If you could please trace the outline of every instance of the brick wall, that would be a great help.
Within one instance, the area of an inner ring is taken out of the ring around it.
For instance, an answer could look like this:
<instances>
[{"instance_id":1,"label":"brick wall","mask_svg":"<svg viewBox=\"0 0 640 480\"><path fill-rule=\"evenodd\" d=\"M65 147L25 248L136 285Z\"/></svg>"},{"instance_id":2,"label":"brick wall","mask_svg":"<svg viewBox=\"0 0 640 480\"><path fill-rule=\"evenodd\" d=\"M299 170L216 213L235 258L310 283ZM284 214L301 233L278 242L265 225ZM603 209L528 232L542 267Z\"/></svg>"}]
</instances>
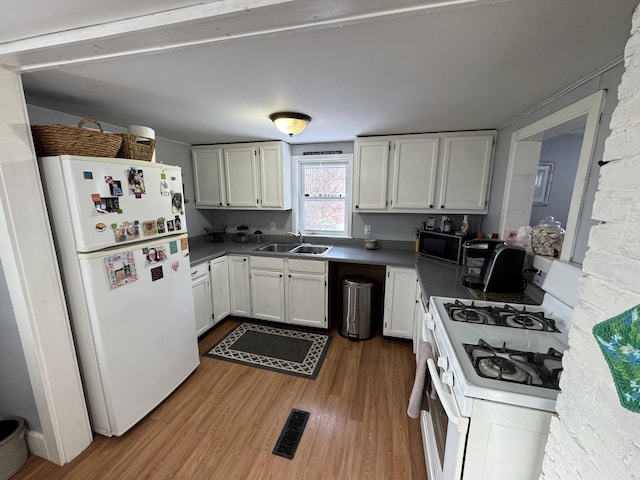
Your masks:
<instances>
[{"instance_id":1,"label":"brick wall","mask_svg":"<svg viewBox=\"0 0 640 480\"><path fill-rule=\"evenodd\" d=\"M625 70L618 92L618 102L610 124L612 131L605 145L604 160L611 162L601 168L598 192L594 203L593 218L603 223L592 228L578 294L579 302L574 311L573 326L569 338L570 348L565 355L561 394L557 404L559 416L553 419L541 478L548 480L590 479L597 480L610 479L621 480L640 479L640 415L627 410L620 405L610 372L591 332L594 325L640 303L640 6L634 13L631 36L625 49Z\"/></svg>"}]
</instances>

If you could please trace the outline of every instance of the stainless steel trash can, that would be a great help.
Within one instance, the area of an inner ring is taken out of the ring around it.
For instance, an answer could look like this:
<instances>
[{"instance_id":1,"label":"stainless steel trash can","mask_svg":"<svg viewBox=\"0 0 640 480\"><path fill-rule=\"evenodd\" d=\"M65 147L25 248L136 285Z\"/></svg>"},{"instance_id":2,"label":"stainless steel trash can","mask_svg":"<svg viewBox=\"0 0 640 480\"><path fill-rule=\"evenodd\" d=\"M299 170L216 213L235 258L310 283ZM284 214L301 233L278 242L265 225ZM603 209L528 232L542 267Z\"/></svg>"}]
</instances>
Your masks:
<instances>
[{"instance_id":1,"label":"stainless steel trash can","mask_svg":"<svg viewBox=\"0 0 640 480\"><path fill-rule=\"evenodd\" d=\"M372 292L375 283L370 278L362 276L345 277L342 282L343 302L342 322L339 333L343 336L351 340L364 340L373 337L371 306Z\"/></svg>"}]
</instances>

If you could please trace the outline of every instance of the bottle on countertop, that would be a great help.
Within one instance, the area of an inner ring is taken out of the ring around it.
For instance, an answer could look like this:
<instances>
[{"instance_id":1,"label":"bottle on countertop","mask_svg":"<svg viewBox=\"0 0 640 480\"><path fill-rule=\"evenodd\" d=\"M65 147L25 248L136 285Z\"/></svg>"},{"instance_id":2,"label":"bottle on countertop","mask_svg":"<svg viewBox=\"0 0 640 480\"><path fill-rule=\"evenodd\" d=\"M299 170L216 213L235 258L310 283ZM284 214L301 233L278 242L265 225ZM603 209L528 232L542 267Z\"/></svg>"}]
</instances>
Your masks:
<instances>
[{"instance_id":1,"label":"bottle on countertop","mask_svg":"<svg viewBox=\"0 0 640 480\"><path fill-rule=\"evenodd\" d=\"M466 235L468 231L469 226L468 215L464 215L461 224L460 230L463 235Z\"/></svg>"},{"instance_id":2,"label":"bottle on countertop","mask_svg":"<svg viewBox=\"0 0 640 480\"><path fill-rule=\"evenodd\" d=\"M420 231L416 230L415 248L415 252L418 253L419 249L419 232Z\"/></svg>"},{"instance_id":3,"label":"bottle on countertop","mask_svg":"<svg viewBox=\"0 0 640 480\"><path fill-rule=\"evenodd\" d=\"M443 215L441 219L441 231L445 233L451 233L452 229L452 222L449 216Z\"/></svg>"}]
</instances>

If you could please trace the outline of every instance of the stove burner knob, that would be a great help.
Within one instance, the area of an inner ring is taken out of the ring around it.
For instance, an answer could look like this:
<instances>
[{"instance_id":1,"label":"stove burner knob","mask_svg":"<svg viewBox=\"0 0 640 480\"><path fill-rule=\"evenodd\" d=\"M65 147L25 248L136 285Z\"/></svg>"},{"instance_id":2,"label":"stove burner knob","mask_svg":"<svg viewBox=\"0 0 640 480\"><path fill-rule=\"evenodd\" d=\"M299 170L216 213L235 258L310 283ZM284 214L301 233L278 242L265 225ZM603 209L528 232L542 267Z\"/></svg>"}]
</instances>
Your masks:
<instances>
[{"instance_id":1,"label":"stove burner knob","mask_svg":"<svg viewBox=\"0 0 640 480\"><path fill-rule=\"evenodd\" d=\"M442 373L441 377L442 383L447 384L450 388L454 388L453 387L454 380L452 372L448 371L446 371Z\"/></svg>"},{"instance_id":2,"label":"stove burner knob","mask_svg":"<svg viewBox=\"0 0 640 480\"><path fill-rule=\"evenodd\" d=\"M438 357L437 363L438 367L439 367L446 371L447 369L448 371L448 358L446 357Z\"/></svg>"}]
</instances>

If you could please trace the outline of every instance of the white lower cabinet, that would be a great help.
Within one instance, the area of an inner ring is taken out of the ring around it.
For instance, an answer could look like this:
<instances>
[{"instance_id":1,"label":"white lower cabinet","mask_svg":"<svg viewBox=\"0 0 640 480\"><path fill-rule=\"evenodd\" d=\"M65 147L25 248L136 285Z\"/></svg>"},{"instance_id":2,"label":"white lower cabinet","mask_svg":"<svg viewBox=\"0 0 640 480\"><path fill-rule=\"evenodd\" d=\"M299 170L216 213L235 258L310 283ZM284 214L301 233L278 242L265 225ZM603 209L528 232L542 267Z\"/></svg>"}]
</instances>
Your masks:
<instances>
[{"instance_id":1,"label":"white lower cabinet","mask_svg":"<svg viewBox=\"0 0 640 480\"><path fill-rule=\"evenodd\" d=\"M216 324L229 315L231 310L230 305L230 292L229 279L228 260L227 256L223 256L210 261L209 265L211 286L213 317L214 324Z\"/></svg>"},{"instance_id":2,"label":"white lower cabinet","mask_svg":"<svg viewBox=\"0 0 640 480\"><path fill-rule=\"evenodd\" d=\"M213 326L212 308L211 289L210 285L209 266L206 262L191 266L191 277L194 302L196 330L197 337Z\"/></svg>"},{"instance_id":3,"label":"white lower cabinet","mask_svg":"<svg viewBox=\"0 0 640 480\"><path fill-rule=\"evenodd\" d=\"M253 314L253 318L277 322L281 322L312 327L327 328L327 297L326 262L323 261L253 256L251 260L251 294Z\"/></svg>"},{"instance_id":4,"label":"white lower cabinet","mask_svg":"<svg viewBox=\"0 0 640 480\"><path fill-rule=\"evenodd\" d=\"M384 308L383 335L387 336L410 339L413 338L415 311L417 306L416 301L419 300L420 290L416 272L414 268L410 268L388 267L385 284Z\"/></svg>"},{"instance_id":5,"label":"white lower cabinet","mask_svg":"<svg viewBox=\"0 0 640 480\"><path fill-rule=\"evenodd\" d=\"M249 273L249 257L241 255L228 255L228 276L230 304L230 311L232 315L248 317L251 316L251 303Z\"/></svg>"},{"instance_id":6,"label":"white lower cabinet","mask_svg":"<svg viewBox=\"0 0 640 480\"><path fill-rule=\"evenodd\" d=\"M287 323L312 327L328 328L327 313L327 299L328 293L326 273L326 262L311 260L287 259L286 295L287 303Z\"/></svg>"},{"instance_id":7,"label":"white lower cabinet","mask_svg":"<svg viewBox=\"0 0 640 480\"><path fill-rule=\"evenodd\" d=\"M253 318L276 322L285 322L284 278L284 259L271 257L251 257L251 271L250 276L251 282L251 298L252 302Z\"/></svg>"}]
</instances>

